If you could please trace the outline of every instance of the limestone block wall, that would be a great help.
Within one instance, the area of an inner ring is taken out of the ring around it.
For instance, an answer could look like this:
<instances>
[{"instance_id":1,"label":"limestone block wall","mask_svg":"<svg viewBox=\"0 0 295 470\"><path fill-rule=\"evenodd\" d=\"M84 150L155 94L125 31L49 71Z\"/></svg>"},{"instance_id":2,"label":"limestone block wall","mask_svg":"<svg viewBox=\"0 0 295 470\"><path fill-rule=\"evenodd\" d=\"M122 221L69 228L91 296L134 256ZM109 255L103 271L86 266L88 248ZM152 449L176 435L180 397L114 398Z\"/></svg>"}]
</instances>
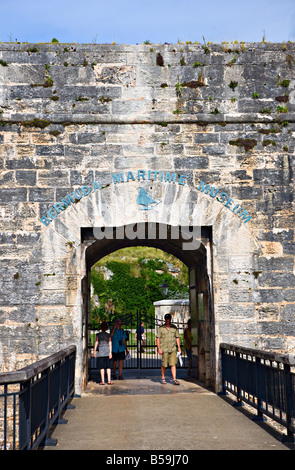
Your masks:
<instances>
[{"instance_id":1,"label":"limestone block wall","mask_svg":"<svg viewBox=\"0 0 295 470\"><path fill-rule=\"evenodd\" d=\"M192 224L212 227L212 289L216 340L291 353L295 349L294 330L295 287L294 282L294 142L295 44L142 45L6 44L0 45L0 286L0 371L14 370L70 344L76 344L78 349L78 368L82 368L83 334L81 280L87 273L81 241L81 227L108 226L146 220L147 211L139 211L136 202L138 184L142 184L164 203L150 217L162 223L181 223L183 203L190 205L186 220Z\"/></svg>"}]
</instances>

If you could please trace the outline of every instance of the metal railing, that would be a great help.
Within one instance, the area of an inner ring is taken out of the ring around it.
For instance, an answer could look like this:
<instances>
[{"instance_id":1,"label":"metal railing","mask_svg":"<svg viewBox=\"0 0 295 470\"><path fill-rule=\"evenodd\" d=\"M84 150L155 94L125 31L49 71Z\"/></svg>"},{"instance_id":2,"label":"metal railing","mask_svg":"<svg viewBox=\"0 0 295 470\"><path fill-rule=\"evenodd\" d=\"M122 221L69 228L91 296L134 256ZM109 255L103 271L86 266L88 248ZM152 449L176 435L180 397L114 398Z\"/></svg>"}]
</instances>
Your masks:
<instances>
[{"instance_id":1,"label":"metal railing","mask_svg":"<svg viewBox=\"0 0 295 470\"><path fill-rule=\"evenodd\" d=\"M0 374L0 450L32 450L36 449L45 443L50 444L50 430L57 421L63 411L73 397L74 393L76 346L70 346L55 354L17 371Z\"/></svg>"},{"instance_id":2,"label":"metal railing","mask_svg":"<svg viewBox=\"0 0 295 470\"><path fill-rule=\"evenodd\" d=\"M223 393L229 392L237 398L236 406L244 402L258 410L255 419L263 419L263 415L267 416L281 425L286 428L287 434L286 439L294 443L295 427L295 374L293 370L295 365L294 359L288 355L284 355L258 350L250 349L223 343L220 346L221 350L222 370L222 383Z\"/></svg>"}]
</instances>

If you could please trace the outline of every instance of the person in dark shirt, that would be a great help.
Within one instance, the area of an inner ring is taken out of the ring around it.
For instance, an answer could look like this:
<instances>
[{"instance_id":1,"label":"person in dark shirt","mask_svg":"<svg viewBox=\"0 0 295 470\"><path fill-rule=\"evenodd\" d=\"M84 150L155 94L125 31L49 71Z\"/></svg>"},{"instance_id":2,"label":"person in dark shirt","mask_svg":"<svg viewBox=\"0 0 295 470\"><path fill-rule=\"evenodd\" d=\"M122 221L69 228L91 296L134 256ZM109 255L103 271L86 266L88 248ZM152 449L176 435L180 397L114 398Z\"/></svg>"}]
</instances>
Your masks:
<instances>
[{"instance_id":1,"label":"person in dark shirt","mask_svg":"<svg viewBox=\"0 0 295 470\"><path fill-rule=\"evenodd\" d=\"M116 380L116 366L118 361L119 375L119 380L123 380L122 374L123 366L123 361L125 358L125 354L128 353L127 345L126 340L127 337L125 332L122 328L122 320L117 320L115 324L111 333L112 343L113 370L113 379Z\"/></svg>"},{"instance_id":2,"label":"person in dark shirt","mask_svg":"<svg viewBox=\"0 0 295 470\"><path fill-rule=\"evenodd\" d=\"M146 336L144 330L144 324L142 321L141 324L137 329L135 335L135 341L137 341L137 351L140 352L144 352L143 348L143 344L144 346L146 341Z\"/></svg>"}]
</instances>

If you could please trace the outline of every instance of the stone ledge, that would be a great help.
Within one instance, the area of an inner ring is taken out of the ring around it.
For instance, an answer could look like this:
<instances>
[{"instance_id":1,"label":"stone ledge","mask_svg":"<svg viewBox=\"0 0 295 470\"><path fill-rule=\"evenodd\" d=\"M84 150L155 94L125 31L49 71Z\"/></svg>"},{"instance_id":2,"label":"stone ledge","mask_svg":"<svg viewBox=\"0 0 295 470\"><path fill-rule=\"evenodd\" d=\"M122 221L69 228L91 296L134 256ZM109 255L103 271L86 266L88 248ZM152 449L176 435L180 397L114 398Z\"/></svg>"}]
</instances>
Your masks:
<instances>
[{"instance_id":1,"label":"stone ledge","mask_svg":"<svg viewBox=\"0 0 295 470\"><path fill-rule=\"evenodd\" d=\"M273 117L267 116L262 116L258 113L253 113L221 114L217 115L207 114L197 114L193 115L185 114L181 114L176 117L170 114L154 114L150 113L147 115L124 115L100 114L64 114L60 113L50 114L40 114L36 113L30 114L8 114L4 112L0 117L0 126L6 124L18 124L27 123L36 119L46 121L50 124L118 124L197 124L201 125L210 124L222 124L224 125L232 123L257 123L270 124L281 123L285 121L291 122L295 122L295 113L286 113L283 115Z\"/></svg>"},{"instance_id":2,"label":"stone ledge","mask_svg":"<svg viewBox=\"0 0 295 470\"><path fill-rule=\"evenodd\" d=\"M17 371L5 373L0 373L0 384L16 383L23 382L28 380L41 372L65 357L72 353L76 352L76 346L72 345L67 347L56 353L35 363Z\"/></svg>"},{"instance_id":3,"label":"stone ledge","mask_svg":"<svg viewBox=\"0 0 295 470\"><path fill-rule=\"evenodd\" d=\"M171 43L157 44L153 43L149 44L109 44L105 43L96 44L82 43L78 44L74 42L70 43L54 43L50 42L46 43L5 42L0 42L0 51L27 52L32 46L38 48L40 52L45 51L58 52L62 49L67 48L66 52L87 51L108 51L112 52L125 51L143 51L145 54L151 48L164 51L173 51L178 49L181 52L186 52L191 50L200 50L204 52L204 44L196 43L175 44ZM245 52L249 51L253 53L256 49L261 52L268 51L279 51L286 52L295 50L295 43L248 42L240 42L236 44L228 42L223 44L206 44L211 53L218 51L228 54L230 53L224 49L231 49L233 54L238 49L243 47Z\"/></svg>"}]
</instances>

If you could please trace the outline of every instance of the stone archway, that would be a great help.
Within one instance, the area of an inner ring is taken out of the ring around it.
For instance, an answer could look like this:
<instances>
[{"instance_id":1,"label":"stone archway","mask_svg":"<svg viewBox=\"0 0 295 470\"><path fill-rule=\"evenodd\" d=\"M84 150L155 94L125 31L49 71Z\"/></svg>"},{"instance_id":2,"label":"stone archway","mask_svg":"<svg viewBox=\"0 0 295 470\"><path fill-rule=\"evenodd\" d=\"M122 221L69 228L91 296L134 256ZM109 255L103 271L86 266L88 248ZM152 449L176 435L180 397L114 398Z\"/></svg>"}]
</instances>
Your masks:
<instances>
[{"instance_id":1,"label":"stone archway","mask_svg":"<svg viewBox=\"0 0 295 470\"><path fill-rule=\"evenodd\" d=\"M214 387L216 374L215 369L214 319L211 286L213 281L208 279L213 273L208 273L207 265L212 263L206 259L211 253L205 248L211 244L211 229L204 227L200 232L200 239L192 242L193 250L183 249L188 243L189 236L194 233L187 228L166 226L162 224L148 223L142 223L123 227L108 227L107 238L96 239L94 234L96 230L92 228L82 228L82 244L85 248L86 263L87 267L85 276L82 281L84 286L83 299L84 323L87 327L89 316L89 275L91 267L99 260L109 254L119 249L134 246L148 246L157 248L175 256L189 267L190 299L190 313L192 321L193 376L201 380L208 386ZM87 368L88 362L86 351L84 356L84 382L87 382ZM127 236L133 232L141 236L131 239ZM202 307L199 300L201 296L203 300ZM116 239L116 233L120 235L120 239ZM196 227L195 233L199 232Z\"/></svg>"},{"instance_id":2,"label":"stone archway","mask_svg":"<svg viewBox=\"0 0 295 470\"><path fill-rule=\"evenodd\" d=\"M232 281L240 282L241 271L247 273L247 282L250 289L255 281L253 273L257 268L257 257L260 249L248 225L211 195L196 190L188 184L180 184L175 181L126 181L114 180L110 174L110 183L101 186L97 183L92 191L59 213L49 225L43 227L41 239L43 273L55 272L56 292L42 290L44 303L48 305L48 294L53 294L63 317L60 333L62 344L75 342L77 349L77 390L82 390L86 381L85 369L87 345L87 328L85 294L88 288L87 274L90 266L96 259L124 246L140 244L156 246L177 256L190 267L191 304L196 322L194 326L200 335L201 349L196 351L195 357L200 356L195 364L204 381L210 383L217 390L220 384L219 343L224 342L253 346L254 342L259 345L259 329L251 337L246 330L250 322L255 323L255 299L243 290L245 302L236 306L238 285ZM156 202L152 208L143 208L143 199L139 197L139 185ZM151 236L140 235L143 227L151 229ZM52 288L53 277L47 276L48 289ZM159 235L153 233L153 226L164 231ZM203 319L198 317L202 305ZM113 239L116 230L116 249ZM174 230L181 235L175 238Z\"/></svg>"},{"instance_id":3,"label":"stone archway","mask_svg":"<svg viewBox=\"0 0 295 470\"><path fill-rule=\"evenodd\" d=\"M159 45L152 55L149 46L76 45L70 50L61 44L38 44L38 53L28 54L27 45L2 44L1 54L8 67L0 67L3 86L0 142L3 173L1 197L1 270L2 276L0 365L4 371L16 369L43 358L71 344L77 346L76 389L78 394L83 386L83 367L86 336L81 314L87 285L87 265L81 228L120 227L149 222L174 227L211 227L211 243L205 243L207 276L201 277L197 269L191 271L191 281L202 278L201 287L196 284L195 309L205 305L214 323L214 349L208 361L206 332L202 332L202 374L210 365L211 357L215 356L215 387L219 385L219 343L224 342L246 347L290 353L295 347L293 313L294 305L293 158L294 83L291 68L286 60L294 48L290 43L286 46L243 44L236 67L228 67L228 54L221 45L211 45L204 68L204 86L195 88L199 68L191 66L199 56L204 56L203 45L190 45L184 52L181 45ZM249 83L255 91L264 89L260 98L275 105L284 86L289 88L289 115L274 113L265 115L259 112L259 101L249 99ZM276 73L270 76L268 67L261 67L266 55L274 58L272 65ZM208 94L219 100L220 112L213 115ZM50 62L50 87L41 87ZM158 53L162 55L165 66L159 67L155 61ZM185 52L188 66L178 68ZM65 68L66 61L74 61L75 67ZM273 135L275 141L267 140L266 135ZM50 90L55 93L50 100Z\"/></svg>"}]
</instances>

